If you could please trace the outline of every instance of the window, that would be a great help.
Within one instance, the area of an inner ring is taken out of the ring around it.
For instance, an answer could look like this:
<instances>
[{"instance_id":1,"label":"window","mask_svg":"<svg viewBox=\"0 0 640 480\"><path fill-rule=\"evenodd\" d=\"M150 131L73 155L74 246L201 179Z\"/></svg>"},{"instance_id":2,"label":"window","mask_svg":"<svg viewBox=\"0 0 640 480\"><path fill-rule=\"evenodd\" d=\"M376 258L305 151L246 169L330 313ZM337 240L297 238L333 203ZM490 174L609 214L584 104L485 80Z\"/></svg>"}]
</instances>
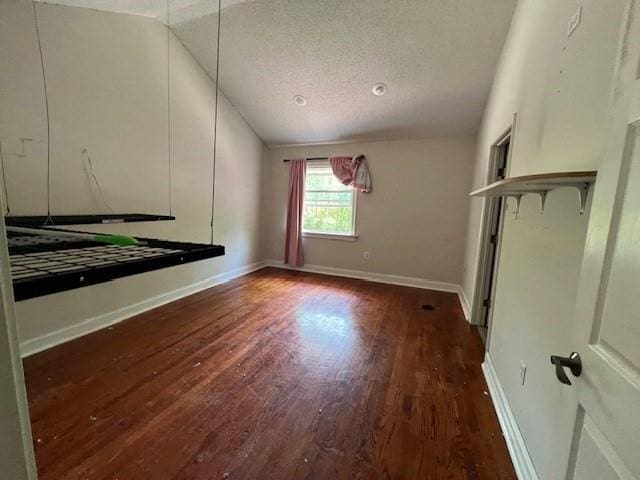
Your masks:
<instances>
[{"instance_id":1,"label":"window","mask_svg":"<svg viewBox=\"0 0 640 480\"><path fill-rule=\"evenodd\" d=\"M353 187L342 185L335 177L328 162L309 162L307 166L304 199L303 233L351 236L355 235L355 211L356 195Z\"/></svg>"}]
</instances>

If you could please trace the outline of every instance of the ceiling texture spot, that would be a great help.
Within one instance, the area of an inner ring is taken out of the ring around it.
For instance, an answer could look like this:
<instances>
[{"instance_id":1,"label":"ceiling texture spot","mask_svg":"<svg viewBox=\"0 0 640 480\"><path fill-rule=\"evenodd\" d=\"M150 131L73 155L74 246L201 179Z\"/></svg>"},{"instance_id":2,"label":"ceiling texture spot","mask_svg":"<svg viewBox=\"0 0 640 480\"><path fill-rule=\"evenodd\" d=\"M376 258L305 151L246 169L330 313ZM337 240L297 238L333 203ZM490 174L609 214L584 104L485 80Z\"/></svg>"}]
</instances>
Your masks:
<instances>
[{"instance_id":1,"label":"ceiling texture spot","mask_svg":"<svg viewBox=\"0 0 640 480\"><path fill-rule=\"evenodd\" d=\"M509 0L223 0L220 54L220 88L259 136L269 145L424 138L441 136L472 135L477 132L516 1ZM217 36L217 0L171 0L170 25L176 35L211 77L215 79ZM166 0L58 0L54 3L150 16L166 23ZM371 86L383 81L389 88L383 97L372 96ZM296 94L309 100L304 109L290 100Z\"/></svg>"}]
</instances>

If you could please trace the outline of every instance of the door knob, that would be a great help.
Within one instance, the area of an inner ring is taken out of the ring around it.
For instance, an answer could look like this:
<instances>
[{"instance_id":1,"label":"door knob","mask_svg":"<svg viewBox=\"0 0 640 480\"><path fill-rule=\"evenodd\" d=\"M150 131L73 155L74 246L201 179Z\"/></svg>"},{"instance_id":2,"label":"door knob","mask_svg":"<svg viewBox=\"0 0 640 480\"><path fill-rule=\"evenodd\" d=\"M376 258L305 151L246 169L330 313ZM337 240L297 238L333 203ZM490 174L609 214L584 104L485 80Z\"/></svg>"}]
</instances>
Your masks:
<instances>
[{"instance_id":1,"label":"door knob","mask_svg":"<svg viewBox=\"0 0 640 480\"><path fill-rule=\"evenodd\" d=\"M566 385L570 385L572 384L565 372L564 367L568 367L573 375L576 377L580 377L582 370L582 364L580 356L577 352L572 352L569 357L563 357L552 355L550 358L551 363L555 366L555 370L556 376L560 382Z\"/></svg>"}]
</instances>

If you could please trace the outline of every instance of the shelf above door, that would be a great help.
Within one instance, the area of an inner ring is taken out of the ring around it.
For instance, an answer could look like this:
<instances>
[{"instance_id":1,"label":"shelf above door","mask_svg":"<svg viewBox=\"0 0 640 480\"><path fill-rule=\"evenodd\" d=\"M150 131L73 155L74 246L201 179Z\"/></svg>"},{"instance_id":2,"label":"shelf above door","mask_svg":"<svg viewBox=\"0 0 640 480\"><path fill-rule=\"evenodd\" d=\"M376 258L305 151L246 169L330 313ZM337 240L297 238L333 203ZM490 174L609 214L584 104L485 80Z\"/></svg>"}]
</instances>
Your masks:
<instances>
[{"instance_id":1,"label":"shelf above door","mask_svg":"<svg viewBox=\"0 0 640 480\"><path fill-rule=\"evenodd\" d=\"M471 196L505 196L520 193L536 193L542 190L548 191L556 188L565 187L571 187L582 188L585 183L590 184L594 183L597 175L597 171L578 171L574 172L560 172L512 177L490 184L469 194Z\"/></svg>"},{"instance_id":2,"label":"shelf above door","mask_svg":"<svg viewBox=\"0 0 640 480\"><path fill-rule=\"evenodd\" d=\"M596 181L597 171L573 171L571 172L559 172L510 177L491 184L470 193L469 196L486 197L514 197L517 203L516 214L519 205L520 199L523 195L531 193L536 194L540 196L542 210L543 211L547 193L552 190L565 187L572 187L577 189L580 195L580 213L583 213L586 203L586 198L591 186Z\"/></svg>"}]
</instances>

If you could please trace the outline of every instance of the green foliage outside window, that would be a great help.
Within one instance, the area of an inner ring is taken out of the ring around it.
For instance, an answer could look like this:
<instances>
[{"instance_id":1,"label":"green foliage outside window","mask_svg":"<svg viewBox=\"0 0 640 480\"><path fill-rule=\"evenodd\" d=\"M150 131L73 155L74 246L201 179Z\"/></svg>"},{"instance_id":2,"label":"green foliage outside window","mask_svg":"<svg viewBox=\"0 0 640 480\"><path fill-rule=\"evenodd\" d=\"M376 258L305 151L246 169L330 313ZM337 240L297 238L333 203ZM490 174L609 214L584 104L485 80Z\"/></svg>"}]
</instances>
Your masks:
<instances>
[{"instance_id":1,"label":"green foliage outside window","mask_svg":"<svg viewBox=\"0 0 640 480\"><path fill-rule=\"evenodd\" d=\"M303 224L303 229L307 231L312 231L332 233L350 234L352 227L352 211L351 207L306 207L304 211Z\"/></svg>"},{"instance_id":2,"label":"green foliage outside window","mask_svg":"<svg viewBox=\"0 0 640 480\"><path fill-rule=\"evenodd\" d=\"M351 234L353 222L353 189L338 182L329 169L309 169L306 176L305 193L305 205L303 217L303 230L307 231L342 234Z\"/></svg>"}]
</instances>

